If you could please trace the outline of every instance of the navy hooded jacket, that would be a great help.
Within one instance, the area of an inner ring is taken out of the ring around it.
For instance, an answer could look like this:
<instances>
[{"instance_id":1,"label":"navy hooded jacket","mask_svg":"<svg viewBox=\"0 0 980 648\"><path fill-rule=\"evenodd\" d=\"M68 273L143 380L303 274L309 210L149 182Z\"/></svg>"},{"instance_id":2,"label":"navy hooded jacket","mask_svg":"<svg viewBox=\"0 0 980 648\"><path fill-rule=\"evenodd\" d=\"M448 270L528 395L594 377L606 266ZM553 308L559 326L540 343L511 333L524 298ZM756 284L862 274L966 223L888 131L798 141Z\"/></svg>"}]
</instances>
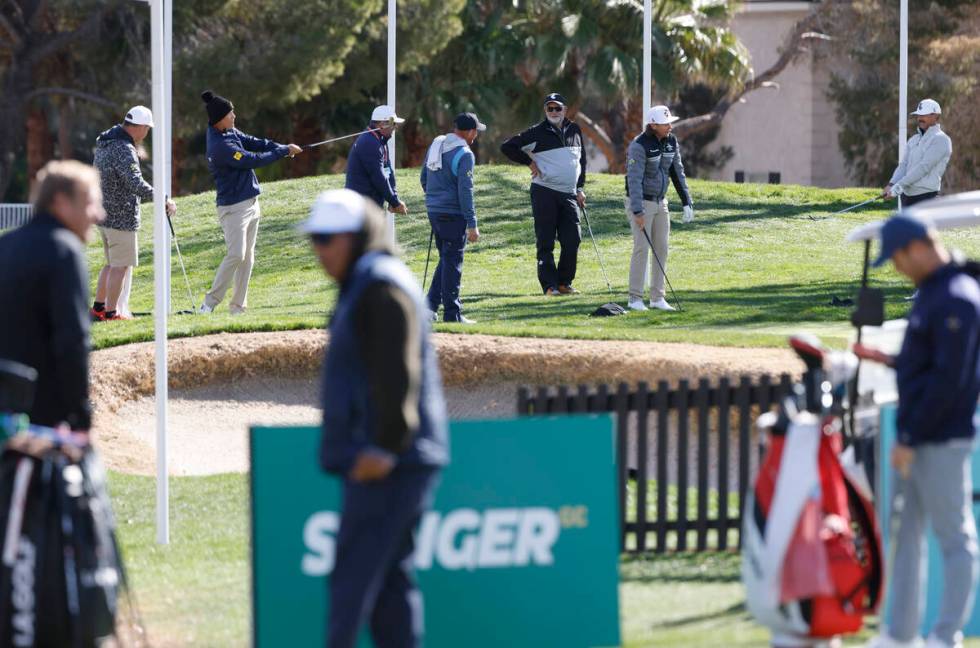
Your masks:
<instances>
[{"instance_id":1,"label":"navy hooded jacket","mask_svg":"<svg viewBox=\"0 0 980 648\"><path fill-rule=\"evenodd\" d=\"M207 157L209 170L214 178L217 192L217 205L222 206L232 205L258 196L261 192L257 178L253 170L273 163L289 154L289 146L269 140L253 137L233 128L221 131L209 126L207 132Z\"/></svg>"}]
</instances>

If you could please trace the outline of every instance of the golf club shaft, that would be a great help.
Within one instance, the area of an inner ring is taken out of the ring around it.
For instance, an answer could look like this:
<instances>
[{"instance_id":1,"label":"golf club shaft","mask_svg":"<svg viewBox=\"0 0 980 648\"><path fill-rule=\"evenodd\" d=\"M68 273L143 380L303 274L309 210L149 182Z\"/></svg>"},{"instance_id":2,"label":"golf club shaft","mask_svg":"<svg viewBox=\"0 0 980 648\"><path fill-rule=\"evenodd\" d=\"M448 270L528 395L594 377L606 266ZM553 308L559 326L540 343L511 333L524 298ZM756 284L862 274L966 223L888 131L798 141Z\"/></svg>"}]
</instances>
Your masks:
<instances>
[{"instance_id":1,"label":"golf club shaft","mask_svg":"<svg viewBox=\"0 0 980 648\"><path fill-rule=\"evenodd\" d=\"M587 210L583 205L582 210L587 226L597 257L604 279L611 294L613 292L604 267L590 223L587 212Z\"/></svg>"},{"instance_id":2,"label":"golf club shaft","mask_svg":"<svg viewBox=\"0 0 980 648\"><path fill-rule=\"evenodd\" d=\"M428 270L431 254L432 246L434 235L434 228L430 228L430 235L426 260L425 268L423 277L422 288L424 293L426 283Z\"/></svg>"},{"instance_id":3,"label":"golf club shaft","mask_svg":"<svg viewBox=\"0 0 980 648\"><path fill-rule=\"evenodd\" d=\"M650 247L654 257L662 273L673 298L679 311L683 311L680 301L678 299L663 265L657 253L650 237L645 227L640 227Z\"/></svg>"},{"instance_id":4,"label":"golf club shaft","mask_svg":"<svg viewBox=\"0 0 980 648\"><path fill-rule=\"evenodd\" d=\"M857 204L851 206L839 211L830 215L836 215L844 213L863 206L880 199L885 195L881 194L872 198Z\"/></svg>"},{"instance_id":5,"label":"golf club shaft","mask_svg":"<svg viewBox=\"0 0 980 648\"><path fill-rule=\"evenodd\" d=\"M375 128L373 129L369 129L355 133L334 138L329 139L319 142L302 146L304 150L306 150L318 147L327 144L351 138L359 136L366 133L376 132L382 130L379 128Z\"/></svg>"},{"instance_id":6,"label":"golf club shaft","mask_svg":"<svg viewBox=\"0 0 980 648\"><path fill-rule=\"evenodd\" d=\"M193 296L193 292L190 285L185 266L179 246L172 220L169 214L166 214L167 219L182 271L191 304L194 311L196 311L197 307Z\"/></svg>"}]
</instances>

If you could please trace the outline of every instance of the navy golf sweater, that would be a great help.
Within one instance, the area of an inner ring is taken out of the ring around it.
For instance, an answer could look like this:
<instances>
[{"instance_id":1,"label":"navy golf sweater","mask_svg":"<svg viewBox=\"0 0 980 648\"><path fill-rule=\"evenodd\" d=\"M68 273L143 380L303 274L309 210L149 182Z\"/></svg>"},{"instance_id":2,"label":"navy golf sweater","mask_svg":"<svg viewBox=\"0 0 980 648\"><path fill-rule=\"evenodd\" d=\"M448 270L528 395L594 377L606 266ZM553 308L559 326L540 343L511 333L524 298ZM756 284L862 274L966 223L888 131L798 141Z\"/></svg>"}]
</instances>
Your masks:
<instances>
[{"instance_id":1,"label":"navy golf sweater","mask_svg":"<svg viewBox=\"0 0 980 648\"><path fill-rule=\"evenodd\" d=\"M286 156L289 151L289 146L269 140L253 137L233 128L221 131L209 126L207 132L207 153L208 167L215 181L217 196L217 205L222 206L232 205L258 196L261 192L254 169L266 166Z\"/></svg>"},{"instance_id":2,"label":"navy golf sweater","mask_svg":"<svg viewBox=\"0 0 980 648\"><path fill-rule=\"evenodd\" d=\"M899 400L897 416L898 438L900 443L910 446L947 441L953 439L971 439L974 435L974 414L980 394L980 284L958 264L952 263L941 268L919 285L917 297L908 318L908 326L901 350L895 364Z\"/></svg>"},{"instance_id":3,"label":"navy golf sweater","mask_svg":"<svg viewBox=\"0 0 980 648\"><path fill-rule=\"evenodd\" d=\"M383 207L386 201L393 208L401 203L397 194L396 180L388 154L387 142L390 138L370 131L358 137L352 147L348 158L345 187L373 200L379 207Z\"/></svg>"}]
</instances>

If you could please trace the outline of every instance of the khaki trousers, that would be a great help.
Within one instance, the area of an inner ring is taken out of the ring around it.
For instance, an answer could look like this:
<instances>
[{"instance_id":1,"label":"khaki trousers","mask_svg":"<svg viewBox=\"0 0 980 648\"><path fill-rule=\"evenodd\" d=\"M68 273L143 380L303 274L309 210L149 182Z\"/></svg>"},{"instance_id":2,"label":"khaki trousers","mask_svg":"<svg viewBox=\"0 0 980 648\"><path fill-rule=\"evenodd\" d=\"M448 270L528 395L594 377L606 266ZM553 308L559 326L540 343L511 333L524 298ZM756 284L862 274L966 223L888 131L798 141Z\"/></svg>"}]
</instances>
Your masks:
<instances>
[{"instance_id":1,"label":"khaki trousers","mask_svg":"<svg viewBox=\"0 0 980 648\"><path fill-rule=\"evenodd\" d=\"M261 213L258 198L253 198L231 205L217 207L219 223L223 229L227 252L217 271L210 291L206 293L204 302L213 309L221 302L229 288L234 284L229 310L233 313L243 311L247 306L247 296L248 286L254 263L254 254L260 217Z\"/></svg>"},{"instance_id":2,"label":"khaki trousers","mask_svg":"<svg viewBox=\"0 0 980 648\"><path fill-rule=\"evenodd\" d=\"M633 249L631 257L629 277L629 299L643 300L645 289L648 256L650 260L650 300L655 301L665 297L665 281L664 274L667 264L670 223L667 199L663 199L660 203L644 200L644 227L653 244L657 258L650 254L650 244L643 232L636 223L627 197L625 204L627 216L633 237Z\"/></svg>"}]
</instances>

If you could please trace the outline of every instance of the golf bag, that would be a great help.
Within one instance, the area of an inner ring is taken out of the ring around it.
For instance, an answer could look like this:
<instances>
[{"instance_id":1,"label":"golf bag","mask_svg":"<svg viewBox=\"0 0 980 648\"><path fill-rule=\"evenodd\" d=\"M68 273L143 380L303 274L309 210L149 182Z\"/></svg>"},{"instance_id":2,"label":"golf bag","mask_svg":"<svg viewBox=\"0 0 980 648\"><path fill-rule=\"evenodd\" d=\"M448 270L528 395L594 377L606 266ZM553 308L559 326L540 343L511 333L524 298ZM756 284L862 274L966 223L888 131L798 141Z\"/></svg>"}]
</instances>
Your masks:
<instances>
[{"instance_id":1,"label":"golf bag","mask_svg":"<svg viewBox=\"0 0 980 648\"><path fill-rule=\"evenodd\" d=\"M79 445L55 434L18 434L7 442L0 459L0 538L2 542L0 569L0 646L86 648L98 646L107 638L114 636L119 594L125 580L114 531L115 526L106 487L104 470L90 445Z\"/></svg>"},{"instance_id":2,"label":"golf bag","mask_svg":"<svg viewBox=\"0 0 980 648\"><path fill-rule=\"evenodd\" d=\"M808 363L808 371L792 395L783 402L779 414L768 414L760 418L760 426L768 429L769 442L753 489L748 495L743 514L742 549L742 577L746 588L748 608L758 621L772 630L774 638L782 642L795 640L800 643L859 631L865 615L874 614L883 593L883 567L880 536L870 495L857 471L849 471L840 459L843 449L841 409L828 403L838 402L845 390L829 391L834 383L821 368L825 352L811 340L793 339L793 346ZM847 379L838 379L837 387Z\"/></svg>"}]
</instances>

